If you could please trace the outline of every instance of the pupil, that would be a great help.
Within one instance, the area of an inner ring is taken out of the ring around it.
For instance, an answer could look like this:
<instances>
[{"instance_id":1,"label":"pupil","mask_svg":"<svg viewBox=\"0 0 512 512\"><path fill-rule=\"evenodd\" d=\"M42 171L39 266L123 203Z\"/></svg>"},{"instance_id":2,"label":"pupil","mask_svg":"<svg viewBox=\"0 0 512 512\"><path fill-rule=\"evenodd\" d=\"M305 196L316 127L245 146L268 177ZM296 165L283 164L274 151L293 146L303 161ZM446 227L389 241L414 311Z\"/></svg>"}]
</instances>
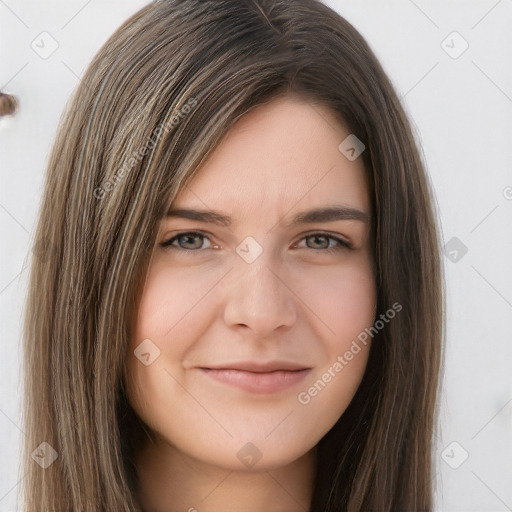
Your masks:
<instances>
[{"instance_id":1,"label":"pupil","mask_svg":"<svg viewBox=\"0 0 512 512\"><path fill-rule=\"evenodd\" d=\"M188 243L195 247L196 248L198 247L196 242L195 246L193 241L194 239L199 240L199 235L187 235L185 238L185 243L188 244ZM201 245L200 241L199 243L199 247Z\"/></svg>"},{"instance_id":2,"label":"pupil","mask_svg":"<svg viewBox=\"0 0 512 512\"><path fill-rule=\"evenodd\" d=\"M316 244L318 241L318 240L325 241L326 239L326 237L325 236L321 236L313 235L313 237L312 237L315 241ZM321 242L320 243L321 245Z\"/></svg>"}]
</instances>

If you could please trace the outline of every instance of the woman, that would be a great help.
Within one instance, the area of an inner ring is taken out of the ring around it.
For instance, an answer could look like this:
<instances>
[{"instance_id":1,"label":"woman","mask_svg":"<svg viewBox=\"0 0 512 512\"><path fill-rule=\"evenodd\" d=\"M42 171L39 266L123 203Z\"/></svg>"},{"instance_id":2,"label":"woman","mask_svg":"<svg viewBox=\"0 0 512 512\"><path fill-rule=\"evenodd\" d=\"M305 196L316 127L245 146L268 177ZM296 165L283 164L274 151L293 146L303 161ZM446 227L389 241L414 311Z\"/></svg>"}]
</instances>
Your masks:
<instances>
[{"instance_id":1,"label":"woman","mask_svg":"<svg viewBox=\"0 0 512 512\"><path fill-rule=\"evenodd\" d=\"M95 56L66 110L51 155L38 227L32 268L25 326L25 511L193 511L432 511L432 446L442 342L442 287L438 236L429 185L408 121L388 79L362 36L342 17L318 1L163 0L150 3L122 25Z\"/></svg>"}]
</instances>

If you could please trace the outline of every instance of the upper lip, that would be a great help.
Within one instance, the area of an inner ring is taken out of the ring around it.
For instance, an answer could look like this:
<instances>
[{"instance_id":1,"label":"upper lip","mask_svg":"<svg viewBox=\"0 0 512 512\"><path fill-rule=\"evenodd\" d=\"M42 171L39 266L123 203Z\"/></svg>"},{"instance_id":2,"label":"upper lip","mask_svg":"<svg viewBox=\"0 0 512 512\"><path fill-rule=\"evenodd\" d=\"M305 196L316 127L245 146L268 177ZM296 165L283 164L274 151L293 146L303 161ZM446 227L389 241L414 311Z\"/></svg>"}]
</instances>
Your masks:
<instances>
[{"instance_id":1,"label":"upper lip","mask_svg":"<svg viewBox=\"0 0 512 512\"><path fill-rule=\"evenodd\" d=\"M259 363L247 361L248 362L235 362L212 366L203 366L200 368L206 369L229 370L238 370L259 373L265 373L282 370L285 371L297 371L311 368L294 362L278 361L274 361L262 363Z\"/></svg>"}]
</instances>

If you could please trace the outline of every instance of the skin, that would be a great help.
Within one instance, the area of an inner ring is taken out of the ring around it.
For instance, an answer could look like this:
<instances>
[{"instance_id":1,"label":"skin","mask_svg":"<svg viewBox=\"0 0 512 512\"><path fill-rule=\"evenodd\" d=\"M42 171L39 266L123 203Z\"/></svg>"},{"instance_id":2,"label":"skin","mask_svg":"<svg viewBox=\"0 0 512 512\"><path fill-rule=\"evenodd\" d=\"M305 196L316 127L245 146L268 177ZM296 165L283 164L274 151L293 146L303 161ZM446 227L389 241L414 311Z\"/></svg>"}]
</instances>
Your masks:
<instances>
[{"instance_id":1,"label":"skin","mask_svg":"<svg viewBox=\"0 0 512 512\"><path fill-rule=\"evenodd\" d=\"M177 198L171 207L220 211L233 217L231 226L174 217L163 219L140 302L128 363L128 399L155 439L140 448L136 458L142 503L148 511L167 512L258 511L278 512L308 510L313 490L315 446L343 414L359 386L366 367L370 343L360 344L361 350L337 373L331 369L361 332L374 323L376 292L369 239L370 223L358 220L338 220L285 227L286 222L299 212L324 206L345 205L370 214L369 196L362 157L350 162L337 148L350 133L329 110L289 95L261 105L241 118ZM199 368L241 361L276 361L292 361L312 369L301 381L287 389L271 393L254 393L213 379ZM331 380L306 403L299 403L298 394L307 390L330 369ZM250 236L256 240L263 252L250 264L235 251L239 246L256 255L255 249L240 243ZM146 366L133 354L142 341L150 339L150 353L160 355ZM171 243L182 251L159 245L182 232L200 230L204 236L180 237ZM319 230L353 244L352 250L329 238L310 236ZM242 461L244 453L255 457ZM340 248L329 254L327 247Z\"/></svg>"}]
</instances>

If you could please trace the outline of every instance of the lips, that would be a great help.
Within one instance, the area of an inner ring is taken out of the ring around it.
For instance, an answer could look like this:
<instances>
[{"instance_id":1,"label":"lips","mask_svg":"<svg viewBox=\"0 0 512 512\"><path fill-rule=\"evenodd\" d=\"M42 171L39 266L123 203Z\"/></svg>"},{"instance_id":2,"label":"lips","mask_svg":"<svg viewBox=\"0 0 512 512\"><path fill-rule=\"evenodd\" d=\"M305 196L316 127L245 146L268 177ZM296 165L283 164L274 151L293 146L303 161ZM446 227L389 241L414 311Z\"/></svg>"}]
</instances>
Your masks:
<instances>
[{"instance_id":1,"label":"lips","mask_svg":"<svg viewBox=\"0 0 512 512\"><path fill-rule=\"evenodd\" d=\"M230 364L212 367L201 367L199 368L205 375L218 382L235 387L253 393L276 393L294 386L304 379L306 375L310 373L311 368L291 362L272 362L266 363L240 362Z\"/></svg>"},{"instance_id":2,"label":"lips","mask_svg":"<svg viewBox=\"0 0 512 512\"><path fill-rule=\"evenodd\" d=\"M265 373L277 371L297 371L307 369L310 367L291 362L281 361L277 361L262 363L256 363L252 361L248 361L246 362L239 362L229 363L217 366L213 366L203 367L208 369L229 370L237 370L258 373Z\"/></svg>"}]
</instances>

